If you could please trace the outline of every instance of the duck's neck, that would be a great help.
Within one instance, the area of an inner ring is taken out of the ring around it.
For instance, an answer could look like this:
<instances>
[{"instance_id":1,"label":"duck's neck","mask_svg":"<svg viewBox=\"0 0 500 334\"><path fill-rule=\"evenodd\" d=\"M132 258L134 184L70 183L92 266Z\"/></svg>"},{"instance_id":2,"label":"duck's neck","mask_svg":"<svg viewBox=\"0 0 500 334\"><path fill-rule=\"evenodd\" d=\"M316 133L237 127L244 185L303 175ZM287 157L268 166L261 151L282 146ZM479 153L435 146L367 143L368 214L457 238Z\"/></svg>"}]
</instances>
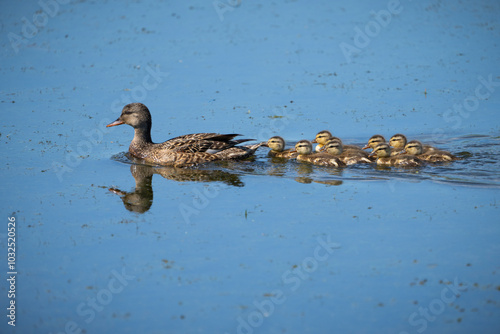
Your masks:
<instances>
[{"instance_id":1,"label":"duck's neck","mask_svg":"<svg viewBox=\"0 0 500 334\"><path fill-rule=\"evenodd\" d=\"M135 128L134 130L135 132L134 137L132 141L132 144L138 145L151 144L153 143L151 137L151 126L147 126L145 127Z\"/></svg>"}]
</instances>

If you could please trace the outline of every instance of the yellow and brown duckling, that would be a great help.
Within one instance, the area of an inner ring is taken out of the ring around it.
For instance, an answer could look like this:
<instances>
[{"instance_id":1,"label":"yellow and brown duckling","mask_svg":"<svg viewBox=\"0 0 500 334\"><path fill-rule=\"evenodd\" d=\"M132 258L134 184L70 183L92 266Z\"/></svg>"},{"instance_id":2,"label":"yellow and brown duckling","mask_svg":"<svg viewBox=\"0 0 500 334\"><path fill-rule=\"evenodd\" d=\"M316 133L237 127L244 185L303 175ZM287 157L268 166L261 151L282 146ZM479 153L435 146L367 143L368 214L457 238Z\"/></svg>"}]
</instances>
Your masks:
<instances>
[{"instance_id":1,"label":"yellow and brown duckling","mask_svg":"<svg viewBox=\"0 0 500 334\"><path fill-rule=\"evenodd\" d=\"M315 165L325 166L332 167L344 167L346 166L339 158L323 152L321 153L313 153L312 143L307 140L301 140L295 144L295 150L298 154L296 159L299 161L308 162Z\"/></svg>"},{"instance_id":2,"label":"yellow and brown duckling","mask_svg":"<svg viewBox=\"0 0 500 334\"><path fill-rule=\"evenodd\" d=\"M296 151L289 149L290 150L285 150L285 141L282 137L278 136L274 136L269 139L263 146L267 146L271 149L268 154L269 156L279 158L288 159L292 159L296 158L298 154Z\"/></svg>"},{"instance_id":3,"label":"yellow and brown duckling","mask_svg":"<svg viewBox=\"0 0 500 334\"><path fill-rule=\"evenodd\" d=\"M456 160L460 159L449 152L435 149L430 151L425 152L422 144L418 140L414 140L407 143L403 152L409 154L417 156L420 159L430 162L448 162Z\"/></svg>"},{"instance_id":4,"label":"yellow and brown duckling","mask_svg":"<svg viewBox=\"0 0 500 334\"><path fill-rule=\"evenodd\" d=\"M368 141L368 143L361 149L367 149L371 148L373 150L377 145L381 144L386 143L386 142L385 138L381 135L377 135L379 134L372 136Z\"/></svg>"},{"instance_id":5,"label":"yellow and brown duckling","mask_svg":"<svg viewBox=\"0 0 500 334\"><path fill-rule=\"evenodd\" d=\"M344 145L341 139L332 135L330 131L326 130L325 130L318 132L318 133L312 143L316 143L318 144L315 149L316 152L320 152L324 150L324 147L328 141L333 140L337 140L343 144L344 150L349 150L347 149L356 150L361 150L361 148L355 145Z\"/></svg>"},{"instance_id":6,"label":"yellow and brown duckling","mask_svg":"<svg viewBox=\"0 0 500 334\"><path fill-rule=\"evenodd\" d=\"M390 138L389 145L394 148L393 149L393 153L390 155L399 154L404 150L407 143L407 138L405 135L401 134L395 134ZM425 153L436 150L437 149L429 145L422 145L423 151L423 153Z\"/></svg>"},{"instance_id":7,"label":"yellow and brown duckling","mask_svg":"<svg viewBox=\"0 0 500 334\"><path fill-rule=\"evenodd\" d=\"M242 159L252 155L255 151L263 143L245 146L235 146L250 139L233 140L239 134L198 133L185 135L173 138L162 143L154 143L151 138L151 130L152 124L151 115L147 107L141 103L131 103L124 107L120 116L117 120L107 125L107 127L118 126L116 125L127 124L134 128L134 137L129 147L129 152L134 156L143 160L148 163L181 167L194 165L211 161L231 159Z\"/></svg>"},{"instance_id":8,"label":"yellow and brown duckling","mask_svg":"<svg viewBox=\"0 0 500 334\"><path fill-rule=\"evenodd\" d=\"M370 155L373 156L377 156L377 165L385 166L408 167L415 167L424 166L425 162L413 155L401 154L402 155L391 156L391 150L390 146L386 143L376 145L373 151Z\"/></svg>"},{"instance_id":9,"label":"yellow and brown duckling","mask_svg":"<svg viewBox=\"0 0 500 334\"><path fill-rule=\"evenodd\" d=\"M330 139L324 146L326 153L330 154L339 158L345 165L350 165L358 163L369 163L374 162L369 159L369 155L367 152L360 150L344 150L343 146L341 142L334 139Z\"/></svg>"},{"instance_id":10,"label":"yellow and brown duckling","mask_svg":"<svg viewBox=\"0 0 500 334\"><path fill-rule=\"evenodd\" d=\"M317 143L316 149L315 147L316 152L320 152L322 148L326 143L332 136L331 132L327 130L323 130L323 131L318 132L315 137L315 139L310 143Z\"/></svg>"}]
</instances>

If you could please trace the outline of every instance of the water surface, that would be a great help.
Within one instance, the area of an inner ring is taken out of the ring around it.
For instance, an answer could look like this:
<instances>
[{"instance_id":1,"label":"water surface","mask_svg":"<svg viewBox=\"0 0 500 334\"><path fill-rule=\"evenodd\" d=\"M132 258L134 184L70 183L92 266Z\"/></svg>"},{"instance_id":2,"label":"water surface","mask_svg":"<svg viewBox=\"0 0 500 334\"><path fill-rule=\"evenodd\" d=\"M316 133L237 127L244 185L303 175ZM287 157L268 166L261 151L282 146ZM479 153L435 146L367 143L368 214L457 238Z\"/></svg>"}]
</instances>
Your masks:
<instances>
[{"instance_id":1,"label":"water surface","mask_svg":"<svg viewBox=\"0 0 500 334\"><path fill-rule=\"evenodd\" d=\"M499 4L495 1L400 1L383 25L374 23L393 5L386 1L226 1L191 1L81 1L43 7L40 2L4 3L0 12L1 58L0 106L3 119L0 129L3 227L0 251L7 255L7 218L14 215L17 222L16 327L0 321L1 333L166 333L471 333L498 333L500 328L499 169L499 40ZM145 103L153 114L153 139L159 142L184 133L205 132L238 133L261 142L278 133L291 145L301 139L312 139L319 130L328 129L348 143L362 145L376 132L388 137L398 132L462 156L462 161L413 169L379 168L369 165L335 169L269 159L263 147L252 161L211 163L191 169L146 166L125 155L133 133L129 126L104 128L119 116L122 106L133 101ZM0 286L2 305L9 303L6 279ZM341 47L348 44L357 49L347 56ZM368 29L370 37L361 42L357 34ZM12 33L22 37L19 45L12 42ZM36 32L25 28L36 19Z\"/></svg>"}]
</instances>

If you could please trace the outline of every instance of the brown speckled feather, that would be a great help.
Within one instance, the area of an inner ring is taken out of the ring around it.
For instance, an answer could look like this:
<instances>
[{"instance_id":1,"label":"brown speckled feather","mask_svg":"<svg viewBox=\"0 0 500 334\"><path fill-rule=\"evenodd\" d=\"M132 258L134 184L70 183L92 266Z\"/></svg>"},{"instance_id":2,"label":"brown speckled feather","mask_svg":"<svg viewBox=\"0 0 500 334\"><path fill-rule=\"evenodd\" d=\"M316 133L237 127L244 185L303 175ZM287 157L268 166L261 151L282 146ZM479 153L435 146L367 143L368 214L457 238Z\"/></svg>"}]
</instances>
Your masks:
<instances>
[{"instance_id":1,"label":"brown speckled feather","mask_svg":"<svg viewBox=\"0 0 500 334\"><path fill-rule=\"evenodd\" d=\"M280 152L274 151L272 150L267 154L271 157L286 159L295 159L298 155L297 151L287 150Z\"/></svg>"},{"instance_id":2,"label":"brown speckled feather","mask_svg":"<svg viewBox=\"0 0 500 334\"><path fill-rule=\"evenodd\" d=\"M312 154L302 155L298 155L297 158L298 161L307 162L311 163L315 165L331 167L346 167L345 163L341 161L338 157L333 156L327 153L314 153Z\"/></svg>"}]
</instances>

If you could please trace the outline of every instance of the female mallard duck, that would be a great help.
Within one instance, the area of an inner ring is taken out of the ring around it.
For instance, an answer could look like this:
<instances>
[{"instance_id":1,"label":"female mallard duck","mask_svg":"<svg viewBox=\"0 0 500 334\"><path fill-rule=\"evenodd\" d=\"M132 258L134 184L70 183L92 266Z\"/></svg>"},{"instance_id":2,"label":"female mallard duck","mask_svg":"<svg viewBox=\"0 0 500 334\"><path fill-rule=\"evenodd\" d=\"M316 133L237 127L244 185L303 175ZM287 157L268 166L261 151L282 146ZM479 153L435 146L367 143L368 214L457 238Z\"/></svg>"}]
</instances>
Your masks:
<instances>
[{"instance_id":1,"label":"female mallard duck","mask_svg":"<svg viewBox=\"0 0 500 334\"><path fill-rule=\"evenodd\" d=\"M425 162L416 157L412 155L403 155L391 156L391 149L389 145L385 143L383 143L376 146L373 151L370 155L377 155L377 161L376 161L378 165L386 166L409 167L416 167L425 165Z\"/></svg>"},{"instance_id":2,"label":"female mallard duck","mask_svg":"<svg viewBox=\"0 0 500 334\"><path fill-rule=\"evenodd\" d=\"M285 146L285 141L282 137L278 136L274 136L269 139L263 146L267 146L271 149L268 154L271 157L290 159L297 158L295 157L299 154L295 151L289 150L284 150Z\"/></svg>"},{"instance_id":3,"label":"female mallard duck","mask_svg":"<svg viewBox=\"0 0 500 334\"><path fill-rule=\"evenodd\" d=\"M116 125L127 124L134 128L134 137L129 147L129 152L136 157L142 159L146 162L163 165L171 165L179 167L184 166L188 166L217 160L245 158L253 154L262 143L246 146L235 146L250 139L232 140L239 134L198 133L185 135L173 138L162 143L153 143L151 136L151 125L152 127L151 115L147 107L141 103L131 103L124 107L120 116L117 120L107 125L107 127L118 126Z\"/></svg>"},{"instance_id":4,"label":"female mallard duck","mask_svg":"<svg viewBox=\"0 0 500 334\"><path fill-rule=\"evenodd\" d=\"M350 165L358 163L369 163L374 162L368 158L369 154L367 152L359 150L344 150L341 142L334 139L335 140L330 140L324 145L325 151L329 154L338 157L345 165Z\"/></svg>"},{"instance_id":5,"label":"female mallard duck","mask_svg":"<svg viewBox=\"0 0 500 334\"><path fill-rule=\"evenodd\" d=\"M361 149L367 149L372 148L372 150L378 145L386 142L385 138L381 135L373 135L369 140L366 146L365 146Z\"/></svg>"},{"instance_id":6,"label":"female mallard duck","mask_svg":"<svg viewBox=\"0 0 500 334\"><path fill-rule=\"evenodd\" d=\"M316 143L318 144L315 149L316 152L320 152L324 150L324 147L326 143L330 140L337 140L341 142L343 144L341 139L337 137L332 136L331 132L328 131L328 130L319 131L312 143ZM344 149L345 150L349 149L356 150L361 150L361 148L355 145L343 145Z\"/></svg>"},{"instance_id":7,"label":"female mallard duck","mask_svg":"<svg viewBox=\"0 0 500 334\"><path fill-rule=\"evenodd\" d=\"M345 164L337 157L335 157L327 153L313 153L312 144L309 140L301 140L295 144L295 149L298 154L296 159L299 161L308 162L316 165L334 167L345 167Z\"/></svg>"},{"instance_id":8,"label":"female mallard duck","mask_svg":"<svg viewBox=\"0 0 500 334\"><path fill-rule=\"evenodd\" d=\"M423 145L418 141L414 140L407 143L403 152L409 154L415 155L420 159L430 162L447 162L452 161L460 159L449 152L435 149L431 151L424 152Z\"/></svg>"},{"instance_id":9,"label":"female mallard duck","mask_svg":"<svg viewBox=\"0 0 500 334\"><path fill-rule=\"evenodd\" d=\"M390 138L389 145L393 147L394 149L393 153L390 154L392 155L399 154L404 150L407 143L407 139L405 135L401 134L396 134ZM423 151L423 153L428 153L428 152L436 150L437 149L429 145L422 145Z\"/></svg>"}]
</instances>

